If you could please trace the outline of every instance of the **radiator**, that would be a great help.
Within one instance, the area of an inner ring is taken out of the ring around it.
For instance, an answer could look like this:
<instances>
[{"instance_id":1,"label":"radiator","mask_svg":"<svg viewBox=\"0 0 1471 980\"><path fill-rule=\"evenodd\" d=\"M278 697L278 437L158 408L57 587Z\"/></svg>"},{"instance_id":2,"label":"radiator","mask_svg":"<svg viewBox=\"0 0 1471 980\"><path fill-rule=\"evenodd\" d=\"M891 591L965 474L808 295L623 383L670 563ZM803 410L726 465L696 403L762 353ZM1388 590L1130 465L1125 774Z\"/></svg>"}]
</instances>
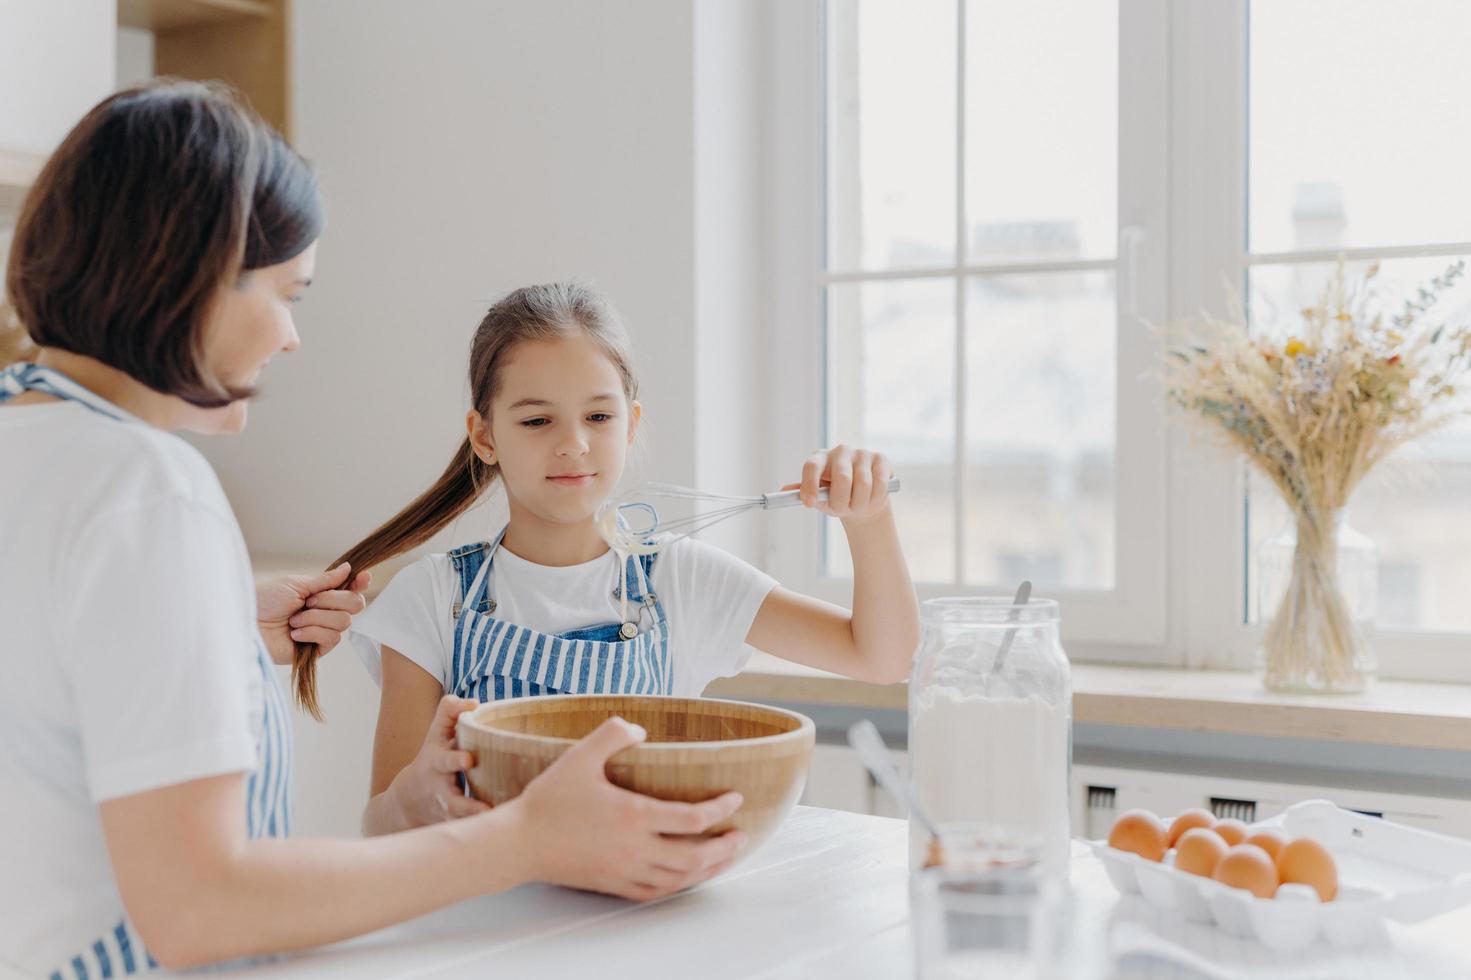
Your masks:
<instances>
[{"instance_id":1,"label":"radiator","mask_svg":"<svg viewBox=\"0 0 1471 980\"><path fill-rule=\"evenodd\" d=\"M1198 806L1223 817L1234 817L1248 823L1270 818L1292 804L1307 799L1327 799L1344 808L1451 835L1471 838L1471 799L1427 796L1335 786L1329 782L1286 783L1164 771L1076 764L1072 768L1072 826L1074 835L1095 839L1106 837L1116 814L1131 808L1145 808L1167 817ZM815 747L811 769L801 803L876 815L899 816L902 809L872 780L852 749L845 745L820 744ZM902 773L907 772L907 753L897 751L890 753Z\"/></svg>"}]
</instances>

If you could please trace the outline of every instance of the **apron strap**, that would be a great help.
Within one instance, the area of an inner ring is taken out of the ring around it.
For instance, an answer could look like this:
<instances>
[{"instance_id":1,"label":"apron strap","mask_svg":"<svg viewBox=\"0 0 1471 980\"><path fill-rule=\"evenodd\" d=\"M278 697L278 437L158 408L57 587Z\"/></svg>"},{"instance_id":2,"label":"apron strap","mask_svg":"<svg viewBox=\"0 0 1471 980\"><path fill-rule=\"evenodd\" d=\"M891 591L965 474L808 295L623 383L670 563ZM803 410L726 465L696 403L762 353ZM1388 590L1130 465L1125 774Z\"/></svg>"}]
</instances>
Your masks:
<instances>
[{"instance_id":1,"label":"apron strap","mask_svg":"<svg viewBox=\"0 0 1471 980\"><path fill-rule=\"evenodd\" d=\"M633 571L632 577L636 580L639 594L638 599L642 604L647 605L658 599L653 591L651 578L653 565L657 557L657 553L648 555L631 556L627 559Z\"/></svg>"},{"instance_id":2,"label":"apron strap","mask_svg":"<svg viewBox=\"0 0 1471 980\"><path fill-rule=\"evenodd\" d=\"M481 594L489 585L489 578L494 558L507 529L503 528L491 544L480 567L461 599L463 609L473 609L477 604Z\"/></svg>"},{"instance_id":3,"label":"apron strap","mask_svg":"<svg viewBox=\"0 0 1471 980\"><path fill-rule=\"evenodd\" d=\"M36 391L64 400L78 403L104 416L122 421L139 421L136 416L115 405L56 370L32 363L22 362L0 371L0 403L28 391Z\"/></svg>"}]
</instances>

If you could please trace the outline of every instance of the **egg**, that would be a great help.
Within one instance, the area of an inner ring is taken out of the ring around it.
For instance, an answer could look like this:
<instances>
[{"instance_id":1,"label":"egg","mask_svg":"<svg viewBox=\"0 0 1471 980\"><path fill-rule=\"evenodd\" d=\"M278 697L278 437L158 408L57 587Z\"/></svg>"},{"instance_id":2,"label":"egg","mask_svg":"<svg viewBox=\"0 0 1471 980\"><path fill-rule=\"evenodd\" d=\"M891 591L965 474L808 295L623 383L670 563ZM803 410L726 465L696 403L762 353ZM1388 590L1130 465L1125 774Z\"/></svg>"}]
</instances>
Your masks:
<instances>
[{"instance_id":1,"label":"egg","mask_svg":"<svg viewBox=\"0 0 1471 980\"><path fill-rule=\"evenodd\" d=\"M1319 904L1320 900L1316 891L1311 886L1293 883L1284 883L1279 885L1273 900L1280 902L1297 902Z\"/></svg>"},{"instance_id":2,"label":"egg","mask_svg":"<svg viewBox=\"0 0 1471 980\"><path fill-rule=\"evenodd\" d=\"M1211 829L1202 827L1194 827L1186 830L1176 843L1175 866L1179 870L1204 877L1211 877L1220 859L1228 851L1228 846L1222 838Z\"/></svg>"},{"instance_id":3,"label":"egg","mask_svg":"<svg viewBox=\"0 0 1471 980\"><path fill-rule=\"evenodd\" d=\"M1270 855L1275 863L1287 841L1286 835L1279 831L1269 828L1250 832L1245 838L1243 843L1254 844L1260 847Z\"/></svg>"},{"instance_id":4,"label":"egg","mask_svg":"<svg viewBox=\"0 0 1471 980\"><path fill-rule=\"evenodd\" d=\"M1277 869L1282 882L1309 885L1316 891L1320 899L1325 902L1333 901L1338 892L1338 875L1335 860L1324 846L1309 838L1299 838L1286 843L1277 859Z\"/></svg>"},{"instance_id":5,"label":"egg","mask_svg":"<svg viewBox=\"0 0 1471 980\"><path fill-rule=\"evenodd\" d=\"M1160 861L1166 851L1167 829L1156 815L1147 810L1133 809L1121 814L1110 831L1108 841L1109 847L1137 854L1151 861Z\"/></svg>"},{"instance_id":6,"label":"egg","mask_svg":"<svg viewBox=\"0 0 1471 980\"><path fill-rule=\"evenodd\" d=\"M1167 842L1167 847L1174 847L1185 832L1193 828L1210 828L1215 824L1216 818L1211 812L1198 808L1193 808L1185 811L1175 818L1168 831Z\"/></svg>"},{"instance_id":7,"label":"egg","mask_svg":"<svg viewBox=\"0 0 1471 980\"><path fill-rule=\"evenodd\" d=\"M1213 879L1230 887L1245 889L1258 898L1272 898L1279 885L1278 873L1269 855L1257 845L1239 844L1229 848L1220 858L1212 875Z\"/></svg>"},{"instance_id":8,"label":"egg","mask_svg":"<svg viewBox=\"0 0 1471 980\"><path fill-rule=\"evenodd\" d=\"M1243 843L1248 833L1247 827L1241 820L1233 818L1226 818L1217 821L1212 828L1225 840L1227 844L1233 846Z\"/></svg>"}]
</instances>

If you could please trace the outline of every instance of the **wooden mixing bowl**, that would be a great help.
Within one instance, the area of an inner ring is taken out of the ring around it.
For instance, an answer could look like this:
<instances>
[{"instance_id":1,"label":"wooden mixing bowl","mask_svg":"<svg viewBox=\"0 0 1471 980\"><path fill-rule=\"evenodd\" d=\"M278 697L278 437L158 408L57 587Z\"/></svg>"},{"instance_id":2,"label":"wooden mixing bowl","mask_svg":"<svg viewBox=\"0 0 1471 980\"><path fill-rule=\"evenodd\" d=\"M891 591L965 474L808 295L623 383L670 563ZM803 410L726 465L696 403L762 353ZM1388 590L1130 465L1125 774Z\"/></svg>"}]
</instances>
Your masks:
<instances>
[{"instance_id":1,"label":"wooden mixing bowl","mask_svg":"<svg viewBox=\"0 0 1471 980\"><path fill-rule=\"evenodd\" d=\"M460 716L457 726L458 745L475 754L476 764L467 775L473 794L497 806L511 799L578 740L615 715L647 730L647 741L613 755L606 768L609 781L628 790L669 801L701 802L735 789L745 800L733 817L706 832L707 837L737 827L750 837L742 856L750 854L774 832L801 794L815 741L815 724L802 714L757 704L713 699L623 695L558 695L520 698L489 703Z\"/></svg>"}]
</instances>

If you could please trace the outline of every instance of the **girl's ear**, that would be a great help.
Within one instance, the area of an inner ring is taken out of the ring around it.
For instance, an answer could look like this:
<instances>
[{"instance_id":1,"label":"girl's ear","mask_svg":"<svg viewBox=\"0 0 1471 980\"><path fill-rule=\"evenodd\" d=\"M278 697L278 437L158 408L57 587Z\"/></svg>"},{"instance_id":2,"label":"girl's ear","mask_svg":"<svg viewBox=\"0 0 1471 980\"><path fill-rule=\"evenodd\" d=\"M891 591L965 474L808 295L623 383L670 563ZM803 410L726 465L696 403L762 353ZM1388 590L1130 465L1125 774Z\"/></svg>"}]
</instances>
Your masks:
<instances>
[{"instance_id":1,"label":"girl's ear","mask_svg":"<svg viewBox=\"0 0 1471 980\"><path fill-rule=\"evenodd\" d=\"M628 438L628 444L632 445L636 436L641 420L642 412L642 407L640 402L636 400L630 403L629 411Z\"/></svg>"},{"instance_id":2,"label":"girl's ear","mask_svg":"<svg viewBox=\"0 0 1471 980\"><path fill-rule=\"evenodd\" d=\"M496 460L495 450L491 440L490 427L479 413L472 410L467 413L466 420L468 439L477 456L489 465L494 465Z\"/></svg>"}]
</instances>

